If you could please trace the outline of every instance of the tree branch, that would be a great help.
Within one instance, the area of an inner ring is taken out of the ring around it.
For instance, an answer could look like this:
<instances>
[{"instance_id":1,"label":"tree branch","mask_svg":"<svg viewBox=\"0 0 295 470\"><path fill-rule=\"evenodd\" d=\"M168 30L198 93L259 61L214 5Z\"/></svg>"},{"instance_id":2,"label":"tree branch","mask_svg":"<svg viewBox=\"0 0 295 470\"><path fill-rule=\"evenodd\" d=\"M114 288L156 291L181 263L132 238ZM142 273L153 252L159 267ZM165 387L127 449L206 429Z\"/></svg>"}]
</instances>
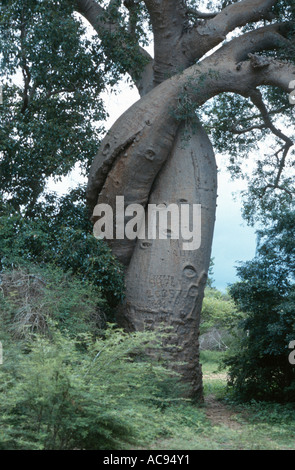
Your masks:
<instances>
[{"instance_id":1,"label":"tree branch","mask_svg":"<svg viewBox=\"0 0 295 470\"><path fill-rule=\"evenodd\" d=\"M290 28L289 23L279 23L271 25L265 26L244 34L231 40L211 55L219 60L233 60L236 62L238 71L242 66L244 61L250 58L253 68L259 69L260 68L267 67L273 59L270 57L264 57L256 55L255 54L262 51L271 50L275 50L281 47L289 47L291 43L287 38L287 34Z\"/></svg>"},{"instance_id":2,"label":"tree branch","mask_svg":"<svg viewBox=\"0 0 295 470\"><path fill-rule=\"evenodd\" d=\"M154 86L158 85L169 77L183 69L183 53L179 54L179 43L187 20L186 11L186 7L183 0L144 0L149 13L152 25L154 37Z\"/></svg>"},{"instance_id":3,"label":"tree branch","mask_svg":"<svg viewBox=\"0 0 295 470\"><path fill-rule=\"evenodd\" d=\"M233 124L230 128L230 131L234 134L241 135L252 131L253 130L261 130L266 128L266 126L262 124L260 125L255 125L247 127L248 128L239 129L234 125Z\"/></svg>"},{"instance_id":4,"label":"tree branch","mask_svg":"<svg viewBox=\"0 0 295 470\"><path fill-rule=\"evenodd\" d=\"M280 139L286 143L274 154L277 158L282 151L282 156L279 161L279 165L277 174L273 184L268 184L264 192L265 192L267 187L279 188L279 184L280 180L285 164L288 152L293 145L293 141L272 123L269 113L263 101L262 95L260 91L256 89L249 94L250 98L253 103L259 110L266 127L270 129L272 133Z\"/></svg>"},{"instance_id":5,"label":"tree branch","mask_svg":"<svg viewBox=\"0 0 295 470\"><path fill-rule=\"evenodd\" d=\"M219 14L219 12L202 12L198 10L191 7L188 7L186 11L186 14L198 19L211 19L215 17L215 16Z\"/></svg>"},{"instance_id":6,"label":"tree branch","mask_svg":"<svg viewBox=\"0 0 295 470\"><path fill-rule=\"evenodd\" d=\"M222 47L209 57L167 80L156 87L144 98L136 103L119 118L101 144L101 147L92 165L88 182L87 197L90 208L95 206L98 195L103 189L107 177L109 181L108 192L103 193L106 198L111 194L124 194L128 190L130 201L145 204L148 199L153 182L166 160L173 145L175 133L180 125L178 109L180 95L185 93L190 102L193 110L202 105L211 98L221 93L228 92L237 93L245 97L259 86L266 85L278 86L289 94L289 82L295 78L295 65L272 60L268 67L254 69L250 60L245 61L242 67L238 69L236 62L230 54L226 56L227 60L218 60L223 53Z\"/></svg>"},{"instance_id":7,"label":"tree branch","mask_svg":"<svg viewBox=\"0 0 295 470\"><path fill-rule=\"evenodd\" d=\"M27 34L24 15L22 10L21 19L20 31L21 53L21 65L23 78L24 82L23 99L23 104L21 109L21 113L24 114L28 107L35 91L35 87L30 87L31 79L31 73L28 65L25 47L26 36Z\"/></svg>"},{"instance_id":8,"label":"tree branch","mask_svg":"<svg viewBox=\"0 0 295 470\"><path fill-rule=\"evenodd\" d=\"M183 39L183 47L191 62L201 58L206 53L219 44L224 41L228 33L239 27L244 26L252 22L257 22L263 19L273 19L269 12L271 8L275 5L278 0L244 0L227 6L211 19L200 25L195 25Z\"/></svg>"}]
</instances>

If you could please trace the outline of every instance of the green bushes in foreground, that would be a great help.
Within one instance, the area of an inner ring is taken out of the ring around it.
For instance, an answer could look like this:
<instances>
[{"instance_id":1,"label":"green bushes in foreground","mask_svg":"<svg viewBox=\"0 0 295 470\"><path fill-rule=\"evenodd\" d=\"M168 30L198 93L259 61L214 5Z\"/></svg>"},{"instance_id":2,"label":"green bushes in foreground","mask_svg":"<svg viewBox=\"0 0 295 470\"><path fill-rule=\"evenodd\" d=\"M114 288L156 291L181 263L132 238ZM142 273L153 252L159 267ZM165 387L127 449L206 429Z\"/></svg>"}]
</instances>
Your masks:
<instances>
[{"instance_id":1,"label":"green bushes in foreground","mask_svg":"<svg viewBox=\"0 0 295 470\"><path fill-rule=\"evenodd\" d=\"M0 313L0 339L2 343L4 360L0 368L0 449L109 449L122 448L135 441L139 443L149 435L153 438L164 431L161 411L170 398L165 391L167 382L175 380L160 359L159 347L167 332L141 332L127 334L111 325L100 331L93 328L95 306L92 297L93 286L86 285L57 269L53 272L45 268L27 267L27 271L11 270L1 272ZM27 300L23 299L26 288Z\"/></svg>"},{"instance_id":2,"label":"green bushes in foreground","mask_svg":"<svg viewBox=\"0 0 295 470\"><path fill-rule=\"evenodd\" d=\"M4 346L4 362L0 370L1 383L0 388L1 397L0 406L0 449L88 449L108 449L119 448L135 440L140 442L145 435L145 427L154 414L155 422L161 409L155 406L158 399L160 383L170 374L163 367L142 356L147 346L155 348L157 338L149 333L139 333L132 335L125 335L122 331L109 328L105 333L105 337L98 339L94 342L86 335L78 341L66 337L56 330L52 330L52 339L37 336L27 344L24 351L20 351L16 345ZM147 411L147 402L151 405Z\"/></svg>"}]
</instances>

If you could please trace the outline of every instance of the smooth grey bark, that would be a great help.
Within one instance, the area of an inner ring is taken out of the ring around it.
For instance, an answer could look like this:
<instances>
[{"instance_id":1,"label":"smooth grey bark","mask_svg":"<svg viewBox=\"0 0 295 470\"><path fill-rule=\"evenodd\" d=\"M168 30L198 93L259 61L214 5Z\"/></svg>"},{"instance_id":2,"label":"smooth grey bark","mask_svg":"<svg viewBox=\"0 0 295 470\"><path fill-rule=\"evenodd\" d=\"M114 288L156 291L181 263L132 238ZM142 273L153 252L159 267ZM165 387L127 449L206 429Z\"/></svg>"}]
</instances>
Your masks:
<instances>
[{"instance_id":1,"label":"smooth grey bark","mask_svg":"<svg viewBox=\"0 0 295 470\"><path fill-rule=\"evenodd\" d=\"M141 79L135 81L142 98L117 120L103 141L90 170L87 193L88 204L91 210L99 203L109 203L115 210L116 196L124 196L126 205L137 203L145 207L149 204L202 204L201 247L193 251L183 251L182 240L114 240L110 242L113 252L126 267L126 300L118 313L118 322L130 329L156 328L161 323L172 327L177 347L171 350L166 344L165 354L187 384L186 395L197 398L202 396L201 368L199 361L198 341L200 314L209 264L214 226L216 202L217 172L212 146L203 128L196 118L196 126L180 121L176 116L181 94L189 101L193 110L219 93L228 91L250 97L259 85L277 86L288 92L288 86L295 74L295 66L271 59L262 61L255 54L263 50L274 50L284 43L289 45L285 35L289 25L271 24L237 37L216 51L209 57L198 62L212 48L222 43L228 34L236 28L265 19L272 20L269 10L278 0L242 0L210 15L189 11L184 0L145 0L153 28L155 51L154 60L140 46L137 51L147 60ZM105 21L102 7L94 0L77 0L78 9L98 33L117 31L120 26ZM190 27L187 22L187 13L194 13L197 18L207 18ZM189 139L184 141L184 133L189 133ZM135 70L128 70L132 78ZM185 362L179 368L177 362Z\"/></svg>"},{"instance_id":2,"label":"smooth grey bark","mask_svg":"<svg viewBox=\"0 0 295 470\"><path fill-rule=\"evenodd\" d=\"M157 329L162 324L171 327L173 335L171 339L175 346L171 349L166 346L165 354L173 368L182 376L182 380L187 384L186 395L199 399L202 395L202 376L199 361L199 345L198 341L200 314L209 265L215 217L217 181L217 174L214 154L210 141L199 122L196 129L190 133L189 141L185 141L184 126L179 129L171 152L163 168L157 178L149 199L149 204L164 205L176 204L180 209L182 204L201 204L201 247L196 250L184 250L182 236L178 239L146 239L137 241L126 275L126 301L121 308L119 321L129 329L140 330L147 328Z\"/></svg>"}]
</instances>

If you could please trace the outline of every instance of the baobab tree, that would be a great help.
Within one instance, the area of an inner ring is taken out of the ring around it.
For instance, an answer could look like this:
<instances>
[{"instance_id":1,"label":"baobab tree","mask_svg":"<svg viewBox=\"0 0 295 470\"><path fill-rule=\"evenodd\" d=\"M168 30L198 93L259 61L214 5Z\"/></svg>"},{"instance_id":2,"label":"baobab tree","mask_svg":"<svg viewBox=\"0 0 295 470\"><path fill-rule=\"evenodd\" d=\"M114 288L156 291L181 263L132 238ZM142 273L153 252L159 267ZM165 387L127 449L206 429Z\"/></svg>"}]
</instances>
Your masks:
<instances>
[{"instance_id":1,"label":"baobab tree","mask_svg":"<svg viewBox=\"0 0 295 470\"><path fill-rule=\"evenodd\" d=\"M104 6L94 0L77 0L77 11L86 18L103 41L109 44L107 49L110 59L118 61L118 41L125 54L131 44L139 65L131 61L125 66L142 98L121 116L106 135L91 166L87 191L88 203L92 211L96 204L107 203L115 209L116 195L124 196L125 204L139 204L145 207L149 204L201 204L201 245L199 249L187 251L182 250L182 240L173 239L172 233L166 240L112 240L112 250L126 267L126 301L120 313L121 322L130 329L153 328L163 322L172 327L176 335L177 347L171 353L171 360L184 362L180 367L184 381L189 384L188 395L198 397L202 390L201 369L199 364L198 337L200 314L209 265L215 217L217 189L217 169L212 145L197 112L211 98L224 93L235 94L256 108L256 119L250 124L231 123L233 133L240 135L255 129L267 129L283 142L277 153L277 172L272 174L262 189L265 193L280 188L282 172L293 141L274 124L268 107L265 89L280 89L285 101L290 89L290 82L295 79L295 67L292 61L294 46L294 25L292 21L295 6L292 0L281 3L276 0L244 0L226 3L213 11L201 12L198 3L180 0L111 1ZM151 24L154 47L154 57L150 56L140 44L136 44L143 13ZM125 14L129 21L124 23Z\"/></svg>"},{"instance_id":2,"label":"baobab tree","mask_svg":"<svg viewBox=\"0 0 295 470\"><path fill-rule=\"evenodd\" d=\"M23 78L23 89L15 94L1 124L1 136L11 135L2 149L0 179L7 192L15 192L14 205L27 204L32 212L47 176L65 174L77 160L88 161L94 146L96 134L90 122L101 118L98 96L106 76L127 73L140 94L140 99L118 119L101 142L89 172L87 199L91 215L96 205L108 203L115 211L116 196L124 197L124 205L136 204L146 209L151 204L182 207L201 205L201 245L197 249L183 250L183 239L174 236L172 225L167 227L167 239L113 239L110 244L114 253L126 268L126 299L118 313L118 322L130 329L154 328L163 323L173 329L176 346L169 348L169 356L187 384L187 395L197 398L202 395L201 367L199 363L198 338L200 314L209 265L215 218L217 190L217 168L213 149L230 151L230 167L239 172L239 157L250 152L250 148L262 138L273 134L277 147L266 157L259 155L247 202L248 217L253 217L254 209L263 213L277 202L288 202L294 190L289 170L292 164L292 100L288 99L295 76L294 53L294 0L244 0L207 3L194 0L53 0L1 1L0 32L1 59L11 75L20 67ZM82 15L91 27L93 35L86 39L76 14ZM145 45L153 43L154 53L150 56ZM286 125L290 124L288 131L281 130L280 116ZM14 119L11 109L19 109L19 120ZM88 105L90 112L81 113Z\"/></svg>"}]
</instances>

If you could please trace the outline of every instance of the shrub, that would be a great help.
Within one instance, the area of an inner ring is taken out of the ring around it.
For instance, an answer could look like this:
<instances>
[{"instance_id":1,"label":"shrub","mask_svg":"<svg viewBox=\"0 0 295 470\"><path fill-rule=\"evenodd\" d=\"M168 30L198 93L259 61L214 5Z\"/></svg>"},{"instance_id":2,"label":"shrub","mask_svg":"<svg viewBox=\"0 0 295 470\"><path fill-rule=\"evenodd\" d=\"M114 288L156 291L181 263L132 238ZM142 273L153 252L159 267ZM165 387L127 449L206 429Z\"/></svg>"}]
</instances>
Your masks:
<instances>
[{"instance_id":1,"label":"shrub","mask_svg":"<svg viewBox=\"0 0 295 470\"><path fill-rule=\"evenodd\" d=\"M151 357L144 354L147 347L152 348L159 347L161 335L144 332L128 335L120 330L109 327L105 332L105 336L93 342L87 333L83 338L83 351L81 351L81 339L77 341L69 338L56 329L50 339L36 335L33 341L27 342L25 354L16 344L5 347L5 360L0 369L0 390L1 394L0 409L0 449L18 450L87 449L111 449L122 448L128 443L140 440L145 437L145 425L160 413L159 409L145 406L147 401L157 400L158 384L171 375L163 366L152 361Z\"/></svg>"},{"instance_id":2,"label":"shrub","mask_svg":"<svg viewBox=\"0 0 295 470\"><path fill-rule=\"evenodd\" d=\"M214 288L207 287L205 290L205 294L202 307L200 329L200 348L203 350L225 350L231 345L233 329L240 319L241 319L242 315L238 310L233 300L228 293L223 293Z\"/></svg>"},{"instance_id":3,"label":"shrub","mask_svg":"<svg viewBox=\"0 0 295 470\"><path fill-rule=\"evenodd\" d=\"M21 268L7 269L0 274L1 287L0 304L0 317L5 324L6 328L15 339L26 339L33 333L40 333L50 335L50 326L55 323L61 331L67 331L69 335L74 337L81 333L90 333L95 336L104 326L105 318L102 311L105 303L99 290L89 283L83 282L71 274L63 272L60 268L49 266L41 268L31 264L27 264Z\"/></svg>"},{"instance_id":4,"label":"shrub","mask_svg":"<svg viewBox=\"0 0 295 470\"><path fill-rule=\"evenodd\" d=\"M20 266L25 262L33 263L44 266L50 264L62 268L65 272L69 272L82 280L92 284L100 289L101 296L106 299L111 310L123 297L124 289L123 268L112 254L110 249L104 241L95 239L92 233L92 228L84 201L84 193L83 189L78 189L59 199L52 195L47 195L45 202L36 205L29 216L25 216L0 200L0 269L16 265Z\"/></svg>"},{"instance_id":5,"label":"shrub","mask_svg":"<svg viewBox=\"0 0 295 470\"><path fill-rule=\"evenodd\" d=\"M230 329L241 318L241 314L238 310L232 298L227 294L221 292L214 288L205 288L205 294L203 302L201 318L200 331L201 335L209 331L214 328Z\"/></svg>"},{"instance_id":6,"label":"shrub","mask_svg":"<svg viewBox=\"0 0 295 470\"><path fill-rule=\"evenodd\" d=\"M57 268L28 265L20 269L6 269L1 273L0 310L0 339L3 345L4 361L0 368L0 449L113 449L125 447L131 443L144 441L147 437L154 438L161 432L166 432L161 411L171 402L175 402L177 395L170 390L176 389L177 375L167 369L160 356L163 345L170 333L162 331L133 333L128 334L110 324L103 324L104 320L97 308L97 301L102 302L96 288Z\"/></svg>"},{"instance_id":7,"label":"shrub","mask_svg":"<svg viewBox=\"0 0 295 470\"><path fill-rule=\"evenodd\" d=\"M237 338L237 342L231 349L225 363L229 368L230 385L238 398L244 401L248 401L252 399L264 401L295 401L295 370L288 360L288 356L290 352L288 348L289 342L295 338L295 320L294 316L295 302L295 292L293 287L283 295L278 286L270 286L256 276L254 281L242 282L232 286L231 292L240 307L247 311L247 315L240 325L241 334ZM256 264L256 275L260 271Z\"/></svg>"}]
</instances>

